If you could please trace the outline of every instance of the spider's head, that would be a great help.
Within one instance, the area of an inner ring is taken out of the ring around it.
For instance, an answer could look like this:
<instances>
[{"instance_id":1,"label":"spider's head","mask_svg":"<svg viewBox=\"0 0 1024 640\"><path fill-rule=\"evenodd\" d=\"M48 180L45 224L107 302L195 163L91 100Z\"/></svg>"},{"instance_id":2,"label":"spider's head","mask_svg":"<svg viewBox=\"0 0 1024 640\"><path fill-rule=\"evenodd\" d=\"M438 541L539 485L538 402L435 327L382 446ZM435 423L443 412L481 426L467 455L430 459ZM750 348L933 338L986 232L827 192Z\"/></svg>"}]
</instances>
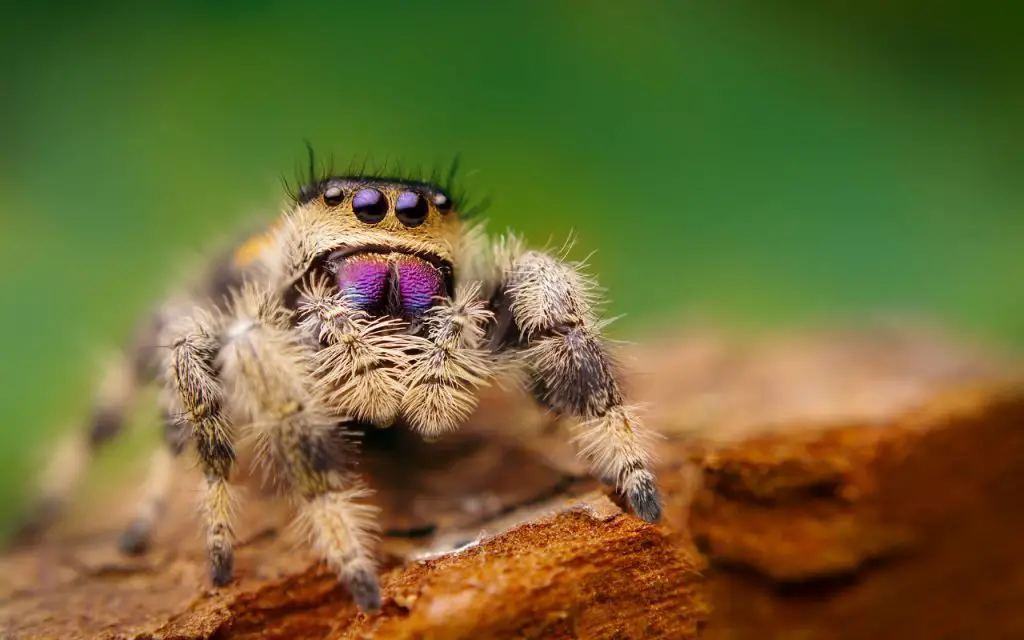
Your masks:
<instances>
[{"instance_id":1,"label":"spider's head","mask_svg":"<svg viewBox=\"0 0 1024 640\"><path fill-rule=\"evenodd\" d=\"M327 178L302 187L297 195L296 206L305 215L316 219L324 233L336 236L339 240L337 250L359 250L362 246L419 254L451 264L455 244L461 230L461 220L451 196L439 187L428 183L392 178L341 176Z\"/></svg>"},{"instance_id":2,"label":"spider's head","mask_svg":"<svg viewBox=\"0 0 1024 640\"><path fill-rule=\"evenodd\" d=\"M430 183L394 178L358 176L336 176L322 179L301 188L295 196L295 208L285 217L284 234L286 241L284 265L293 280L312 269L321 270L334 279L355 304L368 310L399 315L418 315L436 303L438 297L451 294L455 256L463 224L451 195L440 187Z\"/></svg>"}]
</instances>

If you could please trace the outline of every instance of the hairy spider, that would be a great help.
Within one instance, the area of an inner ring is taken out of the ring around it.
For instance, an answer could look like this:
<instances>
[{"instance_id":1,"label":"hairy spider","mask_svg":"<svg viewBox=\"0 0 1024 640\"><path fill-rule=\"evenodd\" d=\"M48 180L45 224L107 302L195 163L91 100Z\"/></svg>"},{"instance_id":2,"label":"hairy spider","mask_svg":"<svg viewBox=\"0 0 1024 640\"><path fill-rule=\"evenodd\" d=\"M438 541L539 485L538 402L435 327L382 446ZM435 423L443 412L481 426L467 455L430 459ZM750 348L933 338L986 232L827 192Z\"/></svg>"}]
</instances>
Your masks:
<instances>
[{"instance_id":1,"label":"hairy spider","mask_svg":"<svg viewBox=\"0 0 1024 640\"><path fill-rule=\"evenodd\" d=\"M421 181L367 174L311 176L276 222L217 261L202 285L166 301L142 326L128 356L112 366L97 395L90 431L62 445L43 480L43 513L52 513L69 495L91 452L118 434L136 389L152 381L159 386L166 445L153 460L143 501L121 540L122 551L142 552L165 506L173 460L192 441L205 479L202 507L211 580L216 586L228 583L233 575L232 492L229 480L241 438L253 437L258 458L277 484L295 498L300 518L321 558L334 568L362 610L375 611L382 602L373 554L378 530L374 508L360 502L370 491L350 464L355 454L351 435L355 425L389 426L397 422L430 438L457 429L475 407L475 390L511 365L523 373L533 396L552 412L575 418L578 448L599 477L618 486L641 519L656 521L661 509L640 422L625 404L601 330L595 281L577 265L545 252L528 250L513 236L490 242L479 224L469 224L446 180Z\"/></svg>"}]
</instances>

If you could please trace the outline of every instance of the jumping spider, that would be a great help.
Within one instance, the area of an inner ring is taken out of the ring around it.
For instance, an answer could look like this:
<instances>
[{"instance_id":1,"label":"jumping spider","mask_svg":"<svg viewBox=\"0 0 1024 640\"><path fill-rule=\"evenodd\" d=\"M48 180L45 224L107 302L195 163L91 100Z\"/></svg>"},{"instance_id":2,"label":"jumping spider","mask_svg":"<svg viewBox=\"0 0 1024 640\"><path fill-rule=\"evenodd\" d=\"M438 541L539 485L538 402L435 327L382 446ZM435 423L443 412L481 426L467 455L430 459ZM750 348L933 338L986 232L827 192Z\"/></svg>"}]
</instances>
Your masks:
<instances>
[{"instance_id":1,"label":"jumping spider","mask_svg":"<svg viewBox=\"0 0 1024 640\"><path fill-rule=\"evenodd\" d=\"M164 418L164 446L151 465L145 497L120 542L125 553L142 552L165 506L173 459L192 441L205 479L202 502L210 574L213 584L226 585L233 575L232 494L229 479L240 438L253 437L258 458L297 503L299 515L321 557L336 571L363 611L379 609L381 598L373 551L378 533L374 509L358 501L370 493L351 467L353 425L389 426L397 421L429 438L457 429L476 404L474 391L510 364L524 372L531 394L553 413L577 418L576 440L596 475L620 488L639 518L656 522L661 509L640 422L625 405L602 337L594 282L575 265L544 252L527 250L513 237L489 242L479 226L469 224L445 180L422 181L364 174L314 176L292 195L290 206L270 227L247 239L214 265L203 284L165 302L142 326L129 356L111 368L97 395L90 431L66 441L55 457L42 491L49 513L68 496L91 451L115 437L138 387L155 381Z\"/></svg>"}]
</instances>

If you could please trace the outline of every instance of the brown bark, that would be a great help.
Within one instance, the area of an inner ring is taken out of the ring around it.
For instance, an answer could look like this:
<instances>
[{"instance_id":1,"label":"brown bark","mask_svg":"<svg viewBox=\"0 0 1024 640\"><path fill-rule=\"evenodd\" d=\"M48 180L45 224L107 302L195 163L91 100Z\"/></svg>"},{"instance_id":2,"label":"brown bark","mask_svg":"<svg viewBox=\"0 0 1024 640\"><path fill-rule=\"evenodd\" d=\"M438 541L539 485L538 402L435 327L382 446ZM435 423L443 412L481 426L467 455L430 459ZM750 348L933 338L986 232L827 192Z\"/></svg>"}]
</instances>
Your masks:
<instances>
[{"instance_id":1,"label":"brown bark","mask_svg":"<svg viewBox=\"0 0 1024 640\"><path fill-rule=\"evenodd\" d=\"M703 563L690 543L666 526L653 526L625 513L590 481L568 475L509 442L477 436L470 430L432 445L398 429L367 434L361 465L373 480L389 534L384 541L383 611L370 617L357 612L345 589L287 533L288 506L259 495L259 485L251 484L241 508L235 582L222 590L210 588L194 507L196 474L179 482L174 501L150 552L137 559L125 559L115 549L118 530L128 519L132 492L108 490L78 509L44 541L0 558L0 631L17 638L468 638L693 638L706 615L706 584L700 572ZM527 405L523 414L502 410L503 419L545 420Z\"/></svg>"},{"instance_id":2,"label":"brown bark","mask_svg":"<svg viewBox=\"0 0 1024 640\"><path fill-rule=\"evenodd\" d=\"M391 533L385 540L384 610L376 616L357 615L343 587L282 533L288 511L274 501L246 500L236 583L222 590L209 589L187 479L150 554L133 561L119 557L112 547L117 529L127 519L114 491L87 503L44 542L0 559L0 617L18 637L253 638L257 637L502 638L1023 638L1024 554L1016 550L1024 525L1017 497L1024 488L1024 388L1015 365L994 364L992 356L954 347L950 339L916 329L792 336L752 342L698 334L650 344L627 353L631 396L648 405L648 422L666 436L659 444L659 482L666 503L664 524L652 527L621 511L621 501L585 477L569 445L566 425L550 419L519 396L490 393L467 430L431 446L394 430L370 434L364 461ZM693 539L707 552L706 561L693 551Z\"/></svg>"},{"instance_id":3,"label":"brown bark","mask_svg":"<svg viewBox=\"0 0 1024 640\"><path fill-rule=\"evenodd\" d=\"M1024 536L1024 390L1018 370L952 347L950 342L919 331L797 338L759 345L743 353L732 348L704 349L705 365L727 374L715 380L701 379L679 391L677 405L663 408L681 418L698 414L714 428L695 430L701 445L691 456L700 465L702 480L688 519L693 535L712 563L712 616L705 636L712 639L775 638L1024 638L1024 554L1019 545Z\"/></svg>"}]
</instances>

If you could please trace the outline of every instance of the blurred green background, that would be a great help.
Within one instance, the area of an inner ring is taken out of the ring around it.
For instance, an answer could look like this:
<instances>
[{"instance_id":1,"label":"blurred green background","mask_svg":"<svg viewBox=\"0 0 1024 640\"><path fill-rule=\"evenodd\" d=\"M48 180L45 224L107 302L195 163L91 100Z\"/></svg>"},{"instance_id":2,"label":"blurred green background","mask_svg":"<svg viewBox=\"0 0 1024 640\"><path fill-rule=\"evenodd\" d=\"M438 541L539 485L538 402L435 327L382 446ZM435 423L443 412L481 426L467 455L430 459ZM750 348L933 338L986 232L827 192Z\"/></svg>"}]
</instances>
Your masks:
<instances>
[{"instance_id":1,"label":"blurred green background","mask_svg":"<svg viewBox=\"0 0 1024 640\"><path fill-rule=\"evenodd\" d=\"M1019 69L1020 31L1014 19L981 3L857 2L634 2L209 2L82 4L39 2L6 7L1 34L2 96L0 127L0 322L0 525L6 528L39 463L39 447L86 412L94 377L92 349L118 344L184 261L255 212L273 212L281 200L280 175L291 176L307 139L342 163L368 155L430 166L461 152L470 191L495 197L489 215L494 230L516 227L539 244L577 231L579 252L598 251L591 261L612 295L611 314L628 313L615 331L631 337L677 318L704 318L755 330L885 312L917 313L1008 347L1024 344L1024 181L1020 181L1024 96Z\"/></svg>"}]
</instances>

